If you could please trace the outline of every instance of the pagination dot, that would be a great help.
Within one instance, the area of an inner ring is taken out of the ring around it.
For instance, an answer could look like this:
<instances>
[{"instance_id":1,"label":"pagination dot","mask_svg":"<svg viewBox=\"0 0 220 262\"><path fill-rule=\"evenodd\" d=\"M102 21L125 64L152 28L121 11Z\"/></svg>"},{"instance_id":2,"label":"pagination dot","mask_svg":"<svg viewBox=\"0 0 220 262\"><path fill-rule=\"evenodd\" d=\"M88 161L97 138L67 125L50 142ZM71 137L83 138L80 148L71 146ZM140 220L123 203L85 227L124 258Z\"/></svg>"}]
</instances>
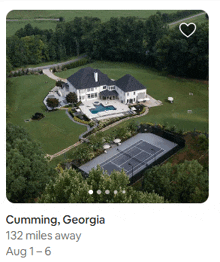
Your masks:
<instances>
[{"instance_id":1,"label":"pagination dot","mask_svg":"<svg viewBox=\"0 0 220 262\"><path fill-rule=\"evenodd\" d=\"M105 193L108 194L111 192L109 190L105 190Z\"/></svg>"},{"instance_id":2,"label":"pagination dot","mask_svg":"<svg viewBox=\"0 0 220 262\"><path fill-rule=\"evenodd\" d=\"M88 192L89 194L93 194L93 190L89 190Z\"/></svg>"},{"instance_id":3,"label":"pagination dot","mask_svg":"<svg viewBox=\"0 0 220 262\"><path fill-rule=\"evenodd\" d=\"M101 190L97 190L97 194L101 194Z\"/></svg>"}]
</instances>

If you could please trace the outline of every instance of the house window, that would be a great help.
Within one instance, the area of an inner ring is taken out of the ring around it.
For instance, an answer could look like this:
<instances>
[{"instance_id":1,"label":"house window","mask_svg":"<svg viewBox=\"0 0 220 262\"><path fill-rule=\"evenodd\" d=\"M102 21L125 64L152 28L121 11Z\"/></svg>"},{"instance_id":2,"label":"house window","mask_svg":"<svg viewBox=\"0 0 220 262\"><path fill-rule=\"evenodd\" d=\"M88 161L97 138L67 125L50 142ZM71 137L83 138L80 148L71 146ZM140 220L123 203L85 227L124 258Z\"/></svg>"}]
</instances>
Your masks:
<instances>
[{"instance_id":1,"label":"house window","mask_svg":"<svg viewBox=\"0 0 220 262\"><path fill-rule=\"evenodd\" d=\"M133 94L135 95L135 91Z\"/></svg>"},{"instance_id":2,"label":"house window","mask_svg":"<svg viewBox=\"0 0 220 262\"><path fill-rule=\"evenodd\" d=\"M106 86L103 86L103 89L106 89Z\"/></svg>"},{"instance_id":3,"label":"house window","mask_svg":"<svg viewBox=\"0 0 220 262\"><path fill-rule=\"evenodd\" d=\"M90 94L87 95L88 99L90 99Z\"/></svg>"},{"instance_id":4,"label":"house window","mask_svg":"<svg viewBox=\"0 0 220 262\"><path fill-rule=\"evenodd\" d=\"M127 96L129 96L129 93L127 93Z\"/></svg>"},{"instance_id":5,"label":"house window","mask_svg":"<svg viewBox=\"0 0 220 262\"><path fill-rule=\"evenodd\" d=\"M115 88L115 86L113 86L112 85L111 90L114 90Z\"/></svg>"},{"instance_id":6,"label":"house window","mask_svg":"<svg viewBox=\"0 0 220 262\"><path fill-rule=\"evenodd\" d=\"M97 97L97 93L95 93L95 97Z\"/></svg>"},{"instance_id":7,"label":"house window","mask_svg":"<svg viewBox=\"0 0 220 262\"><path fill-rule=\"evenodd\" d=\"M90 92L90 88L89 89L88 87L87 92Z\"/></svg>"},{"instance_id":8,"label":"house window","mask_svg":"<svg viewBox=\"0 0 220 262\"><path fill-rule=\"evenodd\" d=\"M92 91L94 91L94 88L89 89Z\"/></svg>"},{"instance_id":9,"label":"house window","mask_svg":"<svg viewBox=\"0 0 220 262\"><path fill-rule=\"evenodd\" d=\"M91 98L94 98L94 94L91 94Z\"/></svg>"}]
</instances>

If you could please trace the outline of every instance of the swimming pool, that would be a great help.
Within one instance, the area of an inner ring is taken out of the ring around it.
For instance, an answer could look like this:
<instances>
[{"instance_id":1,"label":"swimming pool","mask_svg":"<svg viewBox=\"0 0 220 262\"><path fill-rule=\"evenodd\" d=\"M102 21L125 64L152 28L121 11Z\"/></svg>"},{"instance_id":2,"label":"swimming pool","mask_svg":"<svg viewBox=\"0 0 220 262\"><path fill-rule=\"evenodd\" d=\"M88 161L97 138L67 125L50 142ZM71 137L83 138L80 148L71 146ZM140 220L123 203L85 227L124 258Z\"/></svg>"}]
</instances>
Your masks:
<instances>
[{"instance_id":1,"label":"swimming pool","mask_svg":"<svg viewBox=\"0 0 220 262\"><path fill-rule=\"evenodd\" d=\"M113 106L103 106L103 104L99 104L101 105L95 105L94 104L95 108L90 109L90 111L92 114L96 114L103 111L115 110L117 109Z\"/></svg>"}]
</instances>

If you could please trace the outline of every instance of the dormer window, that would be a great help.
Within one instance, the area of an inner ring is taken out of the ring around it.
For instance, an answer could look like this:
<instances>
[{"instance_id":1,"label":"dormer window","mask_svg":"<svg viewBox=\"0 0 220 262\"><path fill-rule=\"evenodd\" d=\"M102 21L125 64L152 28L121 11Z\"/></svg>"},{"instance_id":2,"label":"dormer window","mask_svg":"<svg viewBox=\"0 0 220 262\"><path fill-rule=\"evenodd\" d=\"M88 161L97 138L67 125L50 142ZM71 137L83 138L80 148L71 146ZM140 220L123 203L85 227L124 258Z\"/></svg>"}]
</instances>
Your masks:
<instances>
[{"instance_id":1,"label":"dormer window","mask_svg":"<svg viewBox=\"0 0 220 262\"><path fill-rule=\"evenodd\" d=\"M94 72L94 76L95 82L98 82L98 72Z\"/></svg>"}]
</instances>

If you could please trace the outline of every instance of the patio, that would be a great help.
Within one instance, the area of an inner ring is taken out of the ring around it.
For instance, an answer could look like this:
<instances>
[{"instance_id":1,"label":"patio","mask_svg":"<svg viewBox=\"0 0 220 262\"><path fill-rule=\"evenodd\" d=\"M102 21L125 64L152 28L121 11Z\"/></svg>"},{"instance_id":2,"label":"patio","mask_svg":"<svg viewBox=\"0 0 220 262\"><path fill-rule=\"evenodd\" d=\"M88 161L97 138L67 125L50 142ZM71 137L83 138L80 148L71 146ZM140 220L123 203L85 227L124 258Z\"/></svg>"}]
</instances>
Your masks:
<instances>
[{"instance_id":1,"label":"patio","mask_svg":"<svg viewBox=\"0 0 220 262\"><path fill-rule=\"evenodd\" d=\"M90 119L95 119L100 120L113 117L118 117L123 116L127 114L130 114L131 112L130 108L126 105L117 100L102 100L97 98L97 99L89 101L83 102L79 107L84 114ZM97 101L105 107L112 106L116 109L114 110L107 110L96 113L98 114L94 114L89 110L95 108L94 102L98 102Z\"/></svg>"}]
</instances>

